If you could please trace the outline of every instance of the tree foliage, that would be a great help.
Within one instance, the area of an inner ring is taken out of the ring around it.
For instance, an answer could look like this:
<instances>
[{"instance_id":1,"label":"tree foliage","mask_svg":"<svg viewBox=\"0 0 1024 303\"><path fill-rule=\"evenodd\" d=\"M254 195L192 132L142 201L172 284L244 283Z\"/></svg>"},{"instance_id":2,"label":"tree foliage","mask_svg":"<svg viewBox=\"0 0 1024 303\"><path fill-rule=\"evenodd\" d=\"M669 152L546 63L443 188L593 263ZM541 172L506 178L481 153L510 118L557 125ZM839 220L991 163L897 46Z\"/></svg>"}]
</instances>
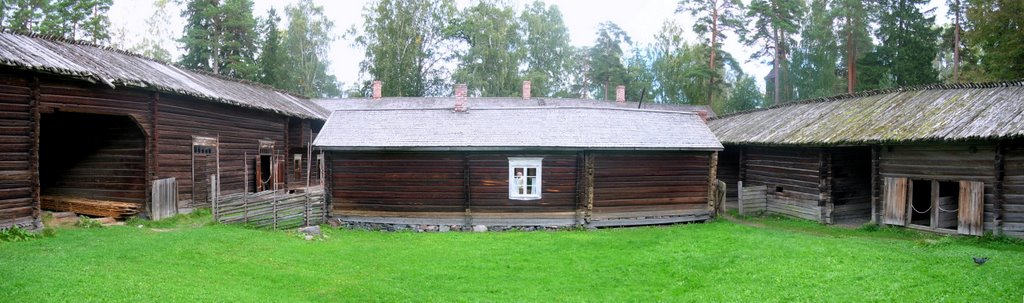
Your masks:
<instances>
[{"instance_id":1,"label":"tree foliage","mask_svg":"<svg viewBox=\"0 0 1024 303\"><path fill-rule=\"evenodd\" d=\"M530 4L520 15L521 24L520 29L523 37L522 46L525 53L523 65L526 69L524 78L531 81L531 94L537 96L551 96L569 89L570 82L567 74L572 64L571 59L573 48L569 43L570 39L568 30L563 21L561 13L557 6L548 6L538 0Z\"/></svg>"},{"instance_id":2,"label":"tree foliage","mask_svg":"<svg viewBox=\"0 0 1024 303\"><path fill-rule=\"evenodd\" d=\"M444 66L450 59L450 44L448 37L456 10L453 0L443 0L439 2L427 0L380 0L367 4L363 13L363 29L355 39L355 45L365 49L365 57L360 66L361 73L374 80L379 80L383 82L382 92L383 96L417 96L438 95L451 90L446 86L448 73ZM370 83L369 78L362 88L368 91Z\"/></svg>"},{"instance_id":3,"label":"tree foliage","mask_svg":"<svg viewBox=\"0 0 1024 303\"><path fill-rule=\"evenodd\" d=\"M626 79L626 69L623 62L624 56L623 45L627 46L632 44L631 37L616 24L609 21L600 23L597 32L597 38L594 44L590 49L588 74L587 78L592 79L591 87L597 91L601 92L600 99L609 100L609 93L610 87L616 86L624 83ZM610 93L614 93L613 89Z\"/></svg>"},{"instance_id":4,"label":"tree foliage","mask_svg":"<svg viewBox=\"0 0 1024 303\"><path fill-rule=\"evenodd\" d=\"M519 67L524 53L516 12L510 7L487 1L483 1L465 9L457 20L453 32L455 37L468 45L468 49L459 53L460 63L454 74L455 82L468 84L469 90L485 97L504 96L520 95Z\"/></svg>"},{"instance_id":5,"label":"tree foliage","mask_svg":"<svg viewBox=\"0 0 1024 303\"><path fill-rule=\"evenodd\" d=\"M918 7L927 4L927 0L881 0L879 8L879 27L875 34L881 42L877 49L879 63L887 72L880 76L889 78L892 84L898 86L909 86L936 83L938 74L932 64L938 51L937 46L939 31L933 27L934 23L934 16L926 16L931 11L923 12Z\"/></svg>"},{"instance_id":6,"label":"tree foliage","mask_svg":"<svg viewBox=\"0 0 1024 303\"><path fill-rule=\"evenodd\" d=\"M165 46L173 39L166 26L170 23L170 15L168 11L168 5L170 4L168 0L154 0L153 3L154 12L146 20L146 33L138 44L132 46L130 50L143 55L160 61L169 62L172 60L170 51Z\"/></svg>"},{"instance_id":7,"label":"tree foliage","mask_svg":"<svg viewBox=\"0 0 1024 303\"><path fill-rule=\"evenodd\" d=\"M803 25L799 47L795 49L792 60L795 92L795 99L806 99L825 96L835 95L839 79L836 74L839 51L837 41L833 31L835 16L828 9L828 0L810 0L810 11Z\"/></svg>"},{"instance_id":8,"label":"tree foliage","mask_svg":"<svg viewBox=\"0 0 1024 303\"><path fill-rule=\"evenodd\" d=\"M751 32L744 39L744 44L751 47L756 47L756 51L750 59L769 58L773 61L774 83L770 89L773 93L772 99L774 104L792 99L791 86L789 79L788 57L792 46L796 44L794 36L799 30L799 21L803 16L805 10L803 0L752 0L746 15L753 21Z\"/></svg>"},{"instance_id":9,"label":"tree foliage","mask_svg":"<svg viewBox=\"0 0 1024 303\"><path fill-rule=\"evenodd\" d=\"M966 4L966 18L964 38L967 46L978 51L978 64L982 72L971 77L977 80L1003 80L1024 78L1024 21L1024 1L1012 0L968 0Z\"/></svg>"},{"instance_id":10,"label":"tree foliage","mask_svg":"<svg viewBox=\"0 0 1024 303\"><path fill-rule=\"evenodd\" d=\"M186 52L180 63L185 66L241 79L258 80L258 66L255 59L258 48L257 21L253 15L253 0L226 0L222 3L218 0L193 0L188 2L181 15L186 19L183 37L179 40L183 45Z\"/></svg>"},{"instance_id":11,"label":"tree foliage","mask_svg":"<svg viewBox=\"0 0 1024 303\"><path fill-rule=\"evenodd\" d=\"M285 65L287 60L282 44L281 31L279 27L280 18L275 9L271 8L268 12L266 20L262 20L260 32L263 36L260 54L258 59L259 73L257 78L259 82L279 88L286 88L288 85L288 71Z\"/></svg>"},{"instance_id":12,"label":"tree foliage","mask_svg":"<svg viewBox=\"0 0 1024 303\"><path fill-rule=\"evenodd\" d=\"M309 0L300 0L297 4L286 6L286 12L289 22L282 46L287 59L286 63L289 73L288 81L284 87L289 90L305 96L314 97L336 97L342 95L336 77L327 71L330 62L326 59L331 44L334 39L332 32L334 24L324 16L323 8Z\"/></svg>"},{"instance_id":13,"label":"tree foliage","mask_svg":"<svg viewBox=\"0 0 1024 303\"><path fill-rule=\"evenodd\" d=\"M722 85L716 84L716 80L723 73L721 59L716 62L716 58L721 58L722 53L718 45L720 41L729 37L725 33L729 31L737 32L741 34L745 32L745 25L746 21L742 13L744 9L743 3L738 0L680 0L675 13L686 12L695 19L693 31L707 41L708 47L708 72L706 73L708 84L706 103L710 105L714 105L714 94L722 89Z\"/></svg>"},{"instance_id":14,"label":"tree foliage","mask_svg":"<svg viewBox=\"0 0 1024 303\"><path fill-rule=\"evenodd\" d=\"M3 27L18 31L36 33L68 39L81 40L103 45L110 42L110 22L107 15L113 0L9 0L0 2L0 23Z\"/></svg>"}]
</instances>

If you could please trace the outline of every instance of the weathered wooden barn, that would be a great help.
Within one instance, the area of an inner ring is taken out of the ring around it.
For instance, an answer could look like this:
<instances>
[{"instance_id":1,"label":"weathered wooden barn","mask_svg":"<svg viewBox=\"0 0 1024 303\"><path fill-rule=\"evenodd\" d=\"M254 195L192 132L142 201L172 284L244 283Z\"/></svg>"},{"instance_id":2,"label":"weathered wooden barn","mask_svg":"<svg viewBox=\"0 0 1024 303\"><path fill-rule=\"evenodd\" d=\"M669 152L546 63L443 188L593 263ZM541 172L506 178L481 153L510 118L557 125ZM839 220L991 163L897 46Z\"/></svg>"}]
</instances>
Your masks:
<instances>
[{"instance_id":1,"label":"weathered wooden barn","mask_svg":"<svg viewBox=\"0 0 1024 303\"><path fill-rule=\"evenodd\" d=\"M0 228L14 225L39 228L40 201L58 204L64 201L89 199L101 202L125 202L138 205L143 212L152 209L151 185L158 179L175 178L177 182L177 201L170 208L187 208L209 204L217 186L223 194L267 188L305 185L305 174L295 166L304 166L308 160L307 145L323 123L327 113L309 100L265 87L204 73L195 72L127 53L82 43L0 32L0 199Z\"/></svg>"},{"instance_id":2,"label":"weathered wooden barn","mask_svg":"<svg viewBox=\"0 0 1024 303\"><path fill-rule=\"evenodd\" d=\"M593 102L526 99L467 99L463 91L453 98L385 98L377 100L323 100L320 104L334 110L314 144L328 154L332 216L345 221L391 224L538 226L618 226L698 221L709 219L709 180L713 180L715 157L721 147L697 113L594 106Z\"/></svg>"},{"instance_id":3,"label":"weathered wooden barn","mask_svg":"<svg viewBox=\"0 0 1024 303\"><path fill-rule=\"evenodd\" d=\"M986 231L1024 238L1024 85L1020 82L982 84L944 85L880 91L800 102L720 117L709 122L709 126L726 147L719 157L719 178L730 182L743 181L745 186L763 186L766 190L766 207L768 212L831 223L850 223L877 222L939 232L979 235Z\"/></svg>"}]
</instances>

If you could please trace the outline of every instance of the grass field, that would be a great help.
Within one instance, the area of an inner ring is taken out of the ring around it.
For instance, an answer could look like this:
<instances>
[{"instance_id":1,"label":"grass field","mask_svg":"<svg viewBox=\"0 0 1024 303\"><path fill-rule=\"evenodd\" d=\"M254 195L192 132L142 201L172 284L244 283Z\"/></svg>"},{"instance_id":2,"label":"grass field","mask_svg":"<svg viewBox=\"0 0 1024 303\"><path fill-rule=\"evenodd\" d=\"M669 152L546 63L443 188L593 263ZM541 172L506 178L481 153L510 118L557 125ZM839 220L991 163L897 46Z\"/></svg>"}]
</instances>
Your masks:
<instances>
[{"instance_id":1,"label":"grass field","mask_svg":"<svg viewBox=\"0 0 1024 303\"><path fill-rule=\"evenodd\" d=\"M326 230L327 239L308 242L291 233L203 223L209 217L195 216L150 223L144 229L132 226L57 230L56 236L23 242L0 243L0 302L69 301L415 301L424 302L447 301L730 301L759 302L774 301L1021 302L1024 291L1024 245L1010 241L942 237L901 230L850 230L821 226L810 222L776 219L752 219L755 227L724 221L676 226L556 232L449 233L374 232L349 230ZM983 266L974 265L970 256L986 256L992 258Z\"/></svg>"}]
</instances>

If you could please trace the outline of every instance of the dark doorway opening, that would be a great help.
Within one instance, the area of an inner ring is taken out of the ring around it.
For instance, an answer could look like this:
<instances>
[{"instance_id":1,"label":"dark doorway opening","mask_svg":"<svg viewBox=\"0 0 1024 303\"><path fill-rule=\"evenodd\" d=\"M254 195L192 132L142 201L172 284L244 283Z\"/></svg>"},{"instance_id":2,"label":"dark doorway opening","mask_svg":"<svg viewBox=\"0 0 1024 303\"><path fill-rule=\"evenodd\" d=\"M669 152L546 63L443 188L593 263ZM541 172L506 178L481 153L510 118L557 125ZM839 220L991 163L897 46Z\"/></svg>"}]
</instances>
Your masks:
<instances>
[{"instance_id":1,"label":"dark doorway opening","mask_svg":"<svg viewBox=\"0 0 1024 303\"><path fill-rule=\"evenodd\" d=\"M928 180L912 180L912 187L910 217L910 224L930 226L933 209L931 202L932 190L932 181Z\"/></svg>"},{"instance_id":2,"label":"dark doorway opening","mask_svg":"<svg viewBox=\"0 0 1024 303\"><path fill-rule=\"evenodd\" d=\"M110 201L144 204L146 200L146 170L145 135L134 120L126 116L105 115L57 112L41 115L40 121L39 154L39 173L41 194L45 196L61 196Z\"/></svg>"}]
</instances>

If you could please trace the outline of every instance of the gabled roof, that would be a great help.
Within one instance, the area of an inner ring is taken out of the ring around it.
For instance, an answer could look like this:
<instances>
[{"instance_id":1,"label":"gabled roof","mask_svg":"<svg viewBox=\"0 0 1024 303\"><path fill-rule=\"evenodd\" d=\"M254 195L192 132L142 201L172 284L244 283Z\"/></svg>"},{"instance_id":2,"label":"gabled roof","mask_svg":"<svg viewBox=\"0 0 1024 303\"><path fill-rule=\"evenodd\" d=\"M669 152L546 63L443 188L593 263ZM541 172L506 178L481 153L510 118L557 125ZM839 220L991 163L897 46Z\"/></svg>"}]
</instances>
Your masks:
<instances>
[{"instance_id":1,"label":"gabled roof","mask_svg":"<svg viewBox=\"0 0 1024 303\"><path fill-rule=\"evenodd\" d=\"M708 112L708 117L715 117L714 113L707 105L693 105L646 102L620 102L583 99L541 98L534 98L527 100L512 97L502 98L487 97L489 98L468 98L468 106L472 108L499 108L522 107L587 107L633 109L644 109L670 111L684 111L689 112L704 111ZM319 105L329 110L370 109L400 109L451 108L455 102L454 97L388 97L377 100L367 98L357 99L325 99L313 100Z\"/></svg>"},{"instance_id":2,"label":"gabled roof","mask_svg":"<svg viewBox=\"0 0 1024 303\"><path fill-rule=\"evenodd\" d=\"M893 142L924 141L957 141L977 139L1016 138L1024 137L1024 81L975 84L939 85L912 88L901 88L811 100L764 109L724 116L709 121L709 126L722 142L728 144L811 145L848 145Z\"/></svg>"},{"instance_id":3,"label":"gabled roof","mask_svg":"<svg viewBox=\"0 0 1024 303\"><path fill-rule=\"evenodd\" d=\"M0 33L0 66L70 77L103 84L115 88L120 86L148 89L163 92L190 96L205 100L277 113L295 117L318 119L325 119L328 112L307 99L259 85L210 74L192 71L120 51L77 42L56 40L10 33Z\"/></svg>"},{"instance_id":4,"label":"gabled roof","mask_svg":"<svg viewBox=\"0 0 1024 303\"><path fill-rule=\"evenodd\" d=\"M696 113L611 108L565 107L473 107L471 98L469 112L454 112L450 107L421 109L372 109L338 110L333 113L315 140L314 145L329 150L405 150L414 151L562 149L623 150L722 150L721 145Z\"/></svg>"}]
</instances>

